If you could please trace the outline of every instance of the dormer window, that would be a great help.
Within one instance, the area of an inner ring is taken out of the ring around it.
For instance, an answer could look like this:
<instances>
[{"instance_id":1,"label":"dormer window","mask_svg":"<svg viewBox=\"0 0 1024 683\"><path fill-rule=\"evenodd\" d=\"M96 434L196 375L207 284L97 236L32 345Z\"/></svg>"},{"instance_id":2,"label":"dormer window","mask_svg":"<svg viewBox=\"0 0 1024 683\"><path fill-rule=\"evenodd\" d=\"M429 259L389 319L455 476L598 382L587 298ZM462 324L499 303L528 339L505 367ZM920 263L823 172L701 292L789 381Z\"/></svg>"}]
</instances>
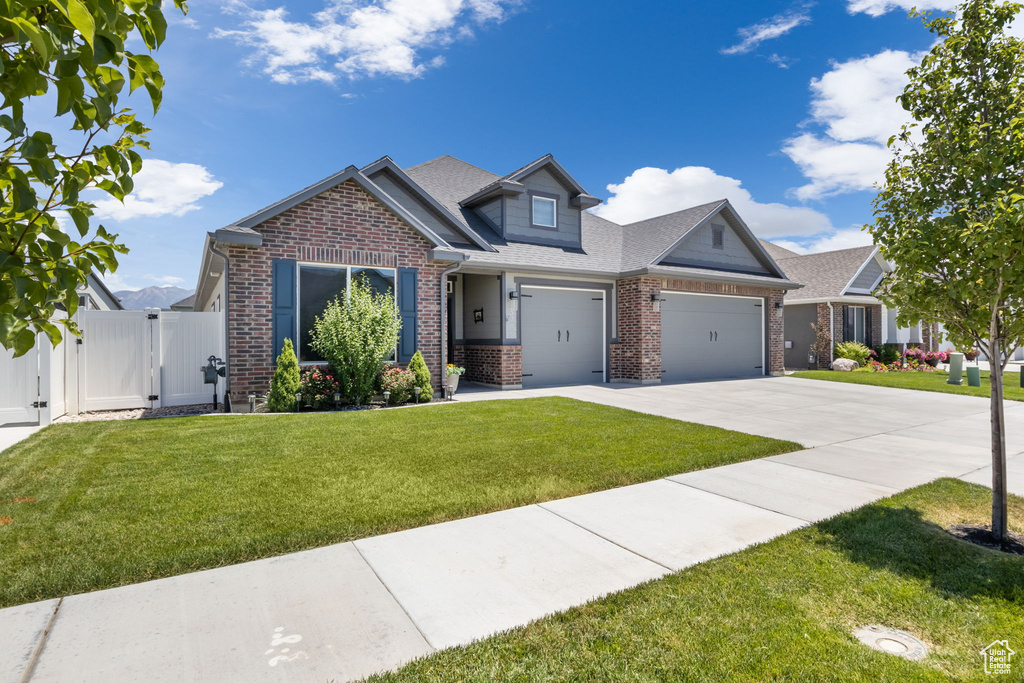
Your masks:
<instances>
[{"instance_id":1,"label":"dormer window","mask_svg":"<svg viewBox=\"0 0 1024 683\"><path fill-rule=\"evenodd\" d=\"M534 226L549 228L557 228L557 200L554 198L534 195L532 198L532 212L531 221Z\"/></svg>"}]
</instances>

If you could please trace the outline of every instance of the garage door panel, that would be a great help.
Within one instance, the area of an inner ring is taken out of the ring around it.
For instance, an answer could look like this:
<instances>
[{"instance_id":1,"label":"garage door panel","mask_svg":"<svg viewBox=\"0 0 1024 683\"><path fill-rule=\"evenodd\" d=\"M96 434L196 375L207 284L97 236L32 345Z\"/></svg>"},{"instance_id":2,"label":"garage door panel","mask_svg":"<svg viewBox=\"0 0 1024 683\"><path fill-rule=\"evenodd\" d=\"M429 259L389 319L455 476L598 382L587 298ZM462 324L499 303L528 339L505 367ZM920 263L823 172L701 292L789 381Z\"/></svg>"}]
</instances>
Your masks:
<instances>
[{"instance_id":1,"label":"garage door panel","mask_svg":"<svg viewBox=\"0 0 1024 683\"><path fill-rule=\"evenodd\" d=\"M662 364L664 381L689 381L705 379L759 376L763 374L763 313L762 300L749 298L666 293L662 305Z\"/></svg>"},{"instance_id":2,"label":"garage door panel","mask_svg":"<svg viewBox=\"0 0 1024 683\"><path fill-rule=\"evenodd\" d=\"M521 300L521 322L524 386L589 383L603 380L604 358L604 300L600 291L524 287Z\"/></svg>"}]
</instances>

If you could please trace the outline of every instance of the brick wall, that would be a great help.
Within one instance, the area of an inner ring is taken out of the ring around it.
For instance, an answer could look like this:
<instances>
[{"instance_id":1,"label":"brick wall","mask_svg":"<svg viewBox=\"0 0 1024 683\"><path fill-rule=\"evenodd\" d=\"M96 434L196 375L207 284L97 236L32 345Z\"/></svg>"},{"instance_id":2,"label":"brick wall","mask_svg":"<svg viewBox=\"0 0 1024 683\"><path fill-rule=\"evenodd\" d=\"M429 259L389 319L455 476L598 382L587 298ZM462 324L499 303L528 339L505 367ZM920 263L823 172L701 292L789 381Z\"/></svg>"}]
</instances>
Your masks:
<instances>
[{"instance_id":1,"label":"brick wall","mask_svg":"<svg viewBox=\"0 0 1024 683\"><path fill-rule=\"evenodd\" d=\"M879 346L885 341L882 332L882 324L884 313L883 308L880 304L863 306L870 310L871 322L871 346ZM832 345L845 341L845 326L843 316L844 303L833 303L833 334ZM827 303L819 303L817 307L818 311L818 324L828 329L829 319ZM830 360L828 353L818 357L818 369L828 369Z\"/></svg>"},{"instance_id":2,"label":"brick wall","mask_svg":"<svg viewBox=\"0 0 1024 683\"><path fill-rule=\"evenodd\" d=\"M518 386L522 384L522 347L517 345L458 345L453 349L455 358L466 368L464 380L495 386Z\"/></svg>"},{"instance_id":3,"label":"brick wall","mask_svg":"<svg viewBox=\"0 0 1024 683\"><path fill-rule=\"evenodd\" d=\"M817 323L819 327L825 330L827 335L830 329L829 324L829 308L827 303L817 303ZM818 354L817 365L818 369L828 369L830 362L830 355L829 351L825 351ZM838 335L842 336L842 331L841 306L837 312L833 305L833 313L839 318L838 323L839 327L834 329L839 329ZM834 317L833 323L837 322ZM833 340L833 344L837 340Z\"/></svg>"},{"instance_id":4,"label":"brick wall","mask_svg":"<svg viewBox=\"0 0 1024 683\"><path fill-rule=\"evenodd\" d=\"M388 209L363 191L354 181L347 181L280 214L256 227L264 239L261 247L231 246L227 252L230 258L228 319L230 343L231 400L244 404L248 393L262 395L268 391L275 360L272 356L272 259L279 258L325 263L387 267L413 267L418 269L418 319L417 342L438 390L443 380L440 366L441 342L440 275L446 264L427 262L428 242Z\"/></svg>"},{"instance_id":5,"label":"brick wall","mask_svg":"<svg viewBox=\"0 0 1024 683\"><path fill-rule=\"evenodd\" d=\"M651 295L660 293L662 283L660 279L641 276L618 281L618 343L610 346L611 380L641 383L655 383L661 381L661 317L651 301Z\"/></svg>"}]
</instances>

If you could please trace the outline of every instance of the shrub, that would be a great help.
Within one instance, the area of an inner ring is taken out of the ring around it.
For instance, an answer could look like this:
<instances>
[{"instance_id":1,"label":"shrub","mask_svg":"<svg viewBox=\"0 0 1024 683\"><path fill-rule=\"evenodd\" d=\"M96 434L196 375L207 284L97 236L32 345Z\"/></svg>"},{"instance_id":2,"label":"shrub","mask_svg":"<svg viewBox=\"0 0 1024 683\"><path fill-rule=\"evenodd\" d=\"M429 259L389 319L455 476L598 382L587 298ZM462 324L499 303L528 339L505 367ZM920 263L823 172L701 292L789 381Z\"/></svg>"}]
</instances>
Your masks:
<instances>
[{"instance_id":1,"label":"shrub","mask_svg":"<svg viewBox=\"0 0 1024 683\"><path fill-rule=\"evenodd\" d=\"M381 373L379 380L379 385L382 391L390 392L389 404L398 404L403 403L409 400L411 396L413 386L415 386L415 375L411 371L394 366L390 366Z\"/></svg>"},{"instance_id":2,"label":"shrub","mask_svg":"<svg viewBox=\"0 0 1024 683\"><path fill-rule=\"evenodd\" d=\"M322 315L317 317L312 335L312 345L336 371L342 393L348 402L357 405L368 403L373 393L375 380L385 362L393 353L398 342L401 322L396 310L394 295L389 291L375 294L364 276L353 279L342 301L336 298L328 304Z\"/></svg>"},{"instance_id":3,"label":"shrub","mask_svg":"<svg viewBox=\"0 0 1024 683\"><path fill-rule=\"evenodd\" d=\"M324 410L334 407L334 393L340 393L340 385L330 370L323 370L319 368L313 368L302 374L300 390L303 396L304 401L317 410Z\"/></svg>"},{"instance_id":4,"label":"shrub","mask_svg":"<svg viewBox=\"0 0 1024 683\"><path fill-rule=\"evenodd\" d=\"M835 358L844 358L856 361L861 366L866 366L871 358L872 353L870 349L862 343L854 341L838 343L835 348Z\"/></svg>"},{"instance_id":5,"label":"shrub","mask_svg":"<svg viewBox=\"0 0 1024 683\"><path fill-rule=\"evenodd\" d=\"M270 390L267 400L267 407L270 412L291 412L295 410L295 394L299 392L301 384L298 362L290 339L286 337L281 353L278 357L274 373L271 380Z\"/></svg>"},{"instance_id":6,"label":"shrub","mask_svg":"<svg viewBox=\"0 0 1024 683\"><path fill-rule=\"evenodd\" d=\"M900 360L901 356L900 350L897 344L886 343L878 346L874 349L877 361L884 365L889 365Z\"/></svg>"},{"instance_id":7,"label":"shrub","mask_svg":"<svg viewBox=\"0 0 1024 683\"><path fill-rule=\"evenodd\" d=\"M431 383L431 374L419 350L417 350L412 357L408 365L408 370L414 374L415 378L414 387L419 387L421 391L419 398L419 402L428 402L432 400L433 396L433 389Z\"/></svg>"}]
</instances>

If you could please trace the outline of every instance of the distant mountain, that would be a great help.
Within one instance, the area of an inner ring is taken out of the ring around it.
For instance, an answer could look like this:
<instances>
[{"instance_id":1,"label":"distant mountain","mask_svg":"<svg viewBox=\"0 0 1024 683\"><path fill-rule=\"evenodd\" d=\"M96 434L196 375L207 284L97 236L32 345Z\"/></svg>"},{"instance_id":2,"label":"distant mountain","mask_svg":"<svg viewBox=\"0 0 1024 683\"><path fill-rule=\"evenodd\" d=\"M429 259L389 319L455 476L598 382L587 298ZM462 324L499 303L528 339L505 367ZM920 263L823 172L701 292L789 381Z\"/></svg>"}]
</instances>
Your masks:
<instances>
[{"instance_id":1,"label":"distant mountain","mask_svg":"<svg viewBox=\"0 0 1024 683\"><path fill-rule=\"evenodd\" d=\"M123 308L131 310L142 310L146 308L154 308L169 309L170 305L192 294L194 290L171 286L153 286L138 290L122 290L113 293L120 299Z\"/></svg>"}]
</instances>

